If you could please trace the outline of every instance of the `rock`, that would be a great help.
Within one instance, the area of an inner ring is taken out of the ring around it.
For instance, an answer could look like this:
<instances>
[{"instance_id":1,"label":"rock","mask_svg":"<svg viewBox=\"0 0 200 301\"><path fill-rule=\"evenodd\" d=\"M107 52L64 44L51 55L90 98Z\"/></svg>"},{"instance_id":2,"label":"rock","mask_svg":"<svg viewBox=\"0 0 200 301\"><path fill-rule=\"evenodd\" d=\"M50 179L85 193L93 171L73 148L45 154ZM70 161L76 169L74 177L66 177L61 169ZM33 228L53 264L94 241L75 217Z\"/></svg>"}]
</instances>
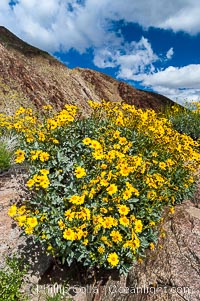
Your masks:
<instances>
[{"instance_id":1,"label":"rock","mask_svg":"<svg viewBox=\"0 0 200 301\"><path fill-rule=\"evenodd\" d=\"M10 206L15 203L20 201L24 197L24 193L21 188L24 178L24 174L19 174L15 175L9 174L5 177L0 177L0 209L1 207L0 216L0 268L3 268L5 265L5 260L7 256L12 257L15 253L21 260L22 258L24 264L28 265L28 273L26 277L27 285L25 289L26 291L30 291L31 287L35 286L38 282L40 278L52 264L52 260L51 256L47 256L44 251L39 244L35 243L32 237L22 236L20 229L7 213Z\"/></svg>"},{"instance_id":2,"label":"rock","mask_svg":"<svg viewBox=\"0 0 200 301\"><path fill-rule=\"evenodd\" d=\"M194 301L200 300L200 224L200 210L194 207L194 204L188 201L176 206L176 210L174 215L166 220L163 226L166 232L166 237L155 250L149 252L147 257L143 264L135 266L129 273L126 284L128 288L135 288L138 293L125 296L121 299L128 301L132 300L139 301L157 301L162 300L177 301L181 300Z\"/></svg>"}]
</instances>

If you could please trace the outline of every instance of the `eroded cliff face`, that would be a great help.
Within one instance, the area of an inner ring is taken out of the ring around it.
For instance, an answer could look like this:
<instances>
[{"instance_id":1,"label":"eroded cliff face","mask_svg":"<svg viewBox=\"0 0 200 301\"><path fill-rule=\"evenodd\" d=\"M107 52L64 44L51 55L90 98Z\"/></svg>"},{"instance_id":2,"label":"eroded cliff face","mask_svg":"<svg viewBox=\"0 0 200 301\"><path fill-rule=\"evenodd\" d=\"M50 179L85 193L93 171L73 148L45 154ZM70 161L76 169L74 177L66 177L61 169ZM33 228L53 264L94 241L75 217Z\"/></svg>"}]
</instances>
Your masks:
<instances>
[{"instance_id":1,"label":"eroded cliff face","mask_svg":"<svg viewBox=\"0 0 200 301\"><path fill-rule=\"evenodd\" d=\"M64 103L74 103L86 113L90 110L87 102L89 99L100 102L103 98L107 101L124 101L130 104L134 104L138 108L150 108L159 111L168 104L174 103L166 97L154 93L138 90L127 84L116 80L102 73L93 70L78 68L74 69L70 69L45 52L37 48L31 46L19 39L5 28L0 26L0 110L2 111L6 108L10 110L14 109L17 105L24 105L33 107L40 109L42 105L50 103L56 108L62 107Z\"/></svg>"}]
</instances>

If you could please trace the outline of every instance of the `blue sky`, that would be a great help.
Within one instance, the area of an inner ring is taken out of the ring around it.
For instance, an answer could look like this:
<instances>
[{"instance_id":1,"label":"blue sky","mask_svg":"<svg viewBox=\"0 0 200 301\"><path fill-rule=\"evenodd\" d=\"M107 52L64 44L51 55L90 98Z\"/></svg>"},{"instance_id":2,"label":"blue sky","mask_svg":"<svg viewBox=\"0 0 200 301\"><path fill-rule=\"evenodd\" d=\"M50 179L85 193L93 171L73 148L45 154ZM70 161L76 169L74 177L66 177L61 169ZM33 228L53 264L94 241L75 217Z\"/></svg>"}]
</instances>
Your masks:
<instances>
[{"instance_id":1,"label":"blue sky","mask_svg":"<svg viewBox=\"0 0 200 301\"><path fill-rule=\"evenodd\" d=\"M119 80L125 81L137 88L154 91L164 95L180 103L186 100L200 100L200 0L194 0L76 0L50 0L46 1L36 0L20 0L14 1L0 0L0 24L6 27L25 41L50 53L66 64L70 68L80 67L94 69L106 73Z\"/></svg>"}]
</instances>

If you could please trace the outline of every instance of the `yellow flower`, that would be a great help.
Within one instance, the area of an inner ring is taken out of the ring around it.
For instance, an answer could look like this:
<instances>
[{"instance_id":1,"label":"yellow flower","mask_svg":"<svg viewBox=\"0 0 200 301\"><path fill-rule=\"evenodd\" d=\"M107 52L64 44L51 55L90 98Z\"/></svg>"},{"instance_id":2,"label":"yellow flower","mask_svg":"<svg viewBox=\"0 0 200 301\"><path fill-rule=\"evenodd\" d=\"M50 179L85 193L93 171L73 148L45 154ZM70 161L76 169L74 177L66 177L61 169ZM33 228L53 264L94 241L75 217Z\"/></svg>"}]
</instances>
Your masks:
<instances>
[{"instance_id":1,"label":"yellow flower","mask_svg":"<svg viewBox=\"0 0 200 301\"><path fill-rule=\"evenodd\" d=\"M147 197L148 199L152 199L152 200L156 198L157 194L155 191L152 190L147 192Z\"/></svg>"},{"instance_id":2,"label":"yellow flower","mask_svg":"<svg viewBox=\"0 0 200 301\"><path fill-rule=\"evenodd\" d=\"M69 228L67 230L66 228L64 232L63 233L63 238L67 240L75 240L75 232Z\"/></svg>"},{"instance_id":3,"label":"yellow flower","mask_svg":"<svg viewBox=\"0 0 200 301\"><path fill-rule=\"evenodd\" d=\"M107 165L105 164L101 164L101 168L104 169L108 168L107 167Z\"/></svg>"},{"instance_id":4,"label":"yellow flower","mask_svg":"<svg viewBox=\"0 0 200 301\"><path fill-rule=\"evenodd\" d=\"M192 176L187 180L191 183L195 182L194 181L194 178Z\"/></svg>"},{"instance_id":5,"label":"yellow flower","mask_svg":"<svg viewBox=\"0 0 200 301\"><path fill-rule=\"evenodd\" d=\"M120 126L124 126L123 118L119 117L116 119L116 120L115 124Z\"/></svg>"},{"instance_id":6,"label":"yellow flower","mask_svg":"<svg viewBox=\"0 0 200 301\"><path fill-rule=\"evenodd\" d=\"M138 237L136 235L135 238L132 243L133 243L133 244L135 248L139 248L140 244L140 241Z\"/></svg>"},{"instance_id":7,"label":"yellow flower","mask_svg":"<svg viewBox=\"0 0 200 301\"><path fill-rule=\"evenodd\" d=\"M85 198L84 194L83 196L74 195L69 199L69 203L70 201L71 203L76 205L80 205L84 203Z\"/></svg>"},{"instance_id":8,"label":"yellow flower","mask_svg":"<svg viewBox=\"0 0 200 301\"><path fill-rule=\"evenodd\" d=\"M50 182L47 176L38 176L39 185L43 188L45 189L46 188L49 186Z\"/></svg>"},{"instance_id":9,"label":"yellow flower","mask_svg":"<svg viewBox=\"0 0 200 301\"><path fill-rule=\"evenodd\" d=\"M91 140L91 148L97 149L101 149L101 144L96 140Z\"/></svg>"},{"instance_id":10,"label":"yellow flower","mask_svg":"<svg viewBox=\"0 0 200 301\"><path fill-rule=\"evenodd\" d=\"M29 153L31 153L31 158L29 159L34 160L38 159L39 155L43 152L39 150L33 150Z\"/></svg>"},{"instance_id":11,"label":"yellow flower","mask_svg":"<svg viewBox=\"0 0 200 301\"><path fill-rule=\"evenodd\" d=\"M116 139L120 137L120 132L117 130L116 130L113 135L114 138Z\"/></svg>"},{"instance_id":12,"label":"yellow flower","mask_svg":"<svg viewBox=\"0 0 200 301\"><path fill-rule=\"evenodd\" d=\"M52 250L53 249L52 245L48 245L47 250L48 252Z\"/></svg>"},{"instance_id":13,"label":"yellow flower","mask_svg":"<svg viewBox=\"0 0 200 301\"><path fill-rule=\"evenodd\" d=\"M174 206L173 208L172 206L169 210L170 213L173 214L174 214L175 210Z\"/></svg>"},{"instance_id":14,"label":"yellow flower","mask_svg":"<svg viewBox=\"0 0 200 301\"><path fill-rule=\"evenodd\" d=\"M45 140L45 136L43 132L40 131L38 134L39 138L38 137L39 141L44 141Z\"/></svg>"},{"instance_id":15,"label":"yellow flower","mask_svg":"<svg viewBox=\"0 0 200 301\"><path fill-rule=\"evenodd\" d=\"M17 156L24 156L25 154L25 152L23 150L19 149L15 152L16 157Z\"/></svg>"},{"instance_id":16,"label":"yellow flower","mask_svg":"<svg viewBox=\"0 0 200 301\"><path fill-rule=\"evenodd\" d=\"M103 186L108 186L109 182L107 180L103 179L100 181L100 185Z\"/></svg>"},{"instance_id":17,"label":"yellow flower","mask_svg":"<svg viewBox=\"0 0 200 301\"><path fill-rule=\"evenodd\" d=\"M142 232L143 224L142 226L142 221L140 220L136 220L134 221L135 227L134 228L135 232Z\"/></svg>"},{"instance_id":18,"label":"yellow flower","mask_svg":"<svg viewBox=\"0 0 200 301\"><path fill-rule=\"evenodd\" d=\"M47 127L48 129L53 130L57 128L58 126L57 122L55 120L51 119L47 119L47 125L48 123Z\"/></svg>"},{"instance_id":19,"label":"yellow flower","mask_svg":"<svg viewBox=\"0 0 200 301\"><path fill-rule=\"evenodd\" d=\"M24 206L19 207L18 210L18 214L22 215L23 214L26 212L26 206L22 205Z\"/></svg>"},{"instance_id":20,"label":"yellow flower","mask_svg":"<svg viewBox=\"0 0 200 301\"><path fill-rule=\"evenodd\" d=\"M153 250L155 249L155 247L154 243L150 243L149 246L150 249Z\"/></svg>"},{"instance_id":21,"label":"yellow flower","mask_svg":"<svg viewBox=\"0 0 200 301\"><path fill-rule=\"evenodd\" d=\"M35 217L31 217L27 218L27 225L32 228L36 227L38 223L37 218Z\"/></svg>"},{"instance_id":22,"label":"yellow flower","mask_svg":"<svg viewBox=\"0 0 200 301\"><path fill-rule=\"evenodd\" d=\"M107 209L102 207L101 209L100 207L100 212L105 214L109 211Z\"/></svg>"},{"instance_id":23,"label":"yellow flower","mask_svg":"<svg viewBox=\"0 0 200 301\"><path fill-rule=\"evenodd\" d=\"M110 265L114 267L115 266L119 263L119 259L117 254L115 253L117 252L112 252L114 253L110 253L108 256L107 260L109 264Z\"/></svg>"},{"instance_id":24,"label":"yellow flower","mask_svg":"<svg viewBox=\"0 0 200 301\"><path fill-rule=\"evenodd\" d=\"M26 221L26 216L24 215L20 215L22 216L18 216L18 217L14 219L18 221L18 225L21 227L25 225Z\"/></svg>"},{"instance_id":25,"label":"yellow flower","mask_svg":"<svg viewBox=\"0 0 200 301\"><path fill-rule=\"evenodd\" d=\"M111 228L113 225L112 220L111 220L107 218L104 218L106 219L102 222L102 226L105 228Z\"/></svg>"},{"instance_id":26,"label":"yellow flower","mask_svg":"<svg viewBox=\"0 0 200 301\"><path fill-rule=\"evenodd\" d=\"M25 156L23 154L22 156L18 156L15 160L16 163L21 163L25 160Z\"/></svg>"},{"instance_id":27,"label":"yellow flower","mask_svg":"<svg viewBox=\"0 0 200 301\"><path fill-rule=\"evenodd\" d=\"M166 163L164 162L160 162L159 165L160 168L164 170L165 168L166 170Z\"/></svg>"},{"instance_id":28,"label":"yellow flower","mask_svg":"<svg viewBox=\"0 0 200 301\"><path fill-rule=\"evenodd\" d=\"M86 239L81 243L86 246L87 244L88 246L88 241L89 243L88 239Z\"/></svg>"},{"instance_id":29,"label":"yellow flower","mask_svg":"<svg viewBox=\"0 0 200 301\"><path fill-rule=\"evenodd\" d=\"M122 215L127 215L128 214L130 210L129 207L128 207L125 205L120 205L116 206L118 207L118 212Z\"/></svg>"},{"instance_id":30,"label":"yellow flower","mask_svg":"<svg viewBox=\"0 0 200 301\"><path fill-rule=\"evenodd\" d=\"M16 116L24 113L25 111L26 110L22 107L20 107L15 113Z\"/></svg>"},{"instance_id":31,"label":"yellow flower","mask_svg":"<svg viewBox=\"0 0 200 301\"><path fill-rule=\"evenodd\" d=\"M45 152L41 152L39 156L41 162L42 161L43 162L48 160L50 156L49 153Z\"/></svg>"},{"instance_id":32,"label":"yellow flower","mask_svg":"<svg viewBox=\"0 0 200 301\"><path fill-rule=\"evenodd\" d=\"M119 220L120 224L124 226L128 226L129 224L129 220L126 216L122 216Z\"/></svg>"},{"instance_id":33,"label":"yellow flower","mask_svg":"<svg viewBox=\"0 0 200 301\"><path fill-rule=\"evenodd\" d=\"M78 230L75 235L75 239L77 240L81 240L81 239L84 235L84 233L82 229L78 229Z\"/></svg>"},{"instance_id":34,"label":"yellow flower","mask_svg":"<svg viewBox=\"0 0 200 301\"><path fill-rule=\"evenodd\" d=\"M75 215L75 213L70 211L72 210L71 209L67 209L69 210L65 211L65 215L67 220L72 221Z\"/></svg>"},{"instance_id":35,"label":"yellow flower","mask_svg":"<svg viewBox=\"0 0 200 301\"><path fill-rule=\"evenodd\" d=\"M149 224L150 228L151 227L155 226L155 222L154 221L150 221Z\"/></svg>"},{"instance_id":36,"label":"yellow flower","mask_svg":"<svg viewBox=\"0 0 200 301\"><path fill-rule=\"evenodd\" d=\"M83 139L83 143L86 145L89 145L91 143L91 139L88 137L87 137Z\"/></svg>"},{"instance_id":37,"label":"yellow flower","mask_svg":"<svg viewBox=\"0 0 200 301\"><path fill-rule=\"evenodd\" d=\"M33 179L29 179L26 184L26 186L30 187L34 186L35 182Z\"/></svg>"},{"instance_id":38,"label":"yellow flower","mask_svg":"<svg viewBox=\"0 0 200 301\"><path fill-rule=\"evenodd\" d=\"M127 189L123 192L123 196L122 194L124 200L126 200L130 199L132 195L132 191Z\"/></svg>"},{"instance_id":39,"label":"yellow flower","mask_svg":"<svg viewBox=\"0 0 200 301\"><path fill-rule=\"evenodd\" d=\"M26 227L25 229L25 233L28 235L33 234L33 228L31 227Z\"/></svg>"},{"instance_id":40,"label":"yellow flower","mask_svg":"<svg viewBox=\"0 0 200 301\"><path fill-rule=\"evenodd\" d=\"M55 144L59 144L59 140L55 139L54 139L51 141Z\"/></svg>"},{"instance_id":41,"label":"yellow flower","mask_svg":"<svg viewBox=\"0 0 200 301\"><path fill-rule=\"evenodd\" d=\"M65 225L63 221L62 220L61 218L58 222L58 224L61 230L63 230L65 227Z\"/></svg>"},{"instance_id":42,"label":"yellow flower","mask_svg":"<svg viewBox=\"0 0 200 301\"><path fill-rule=\"evenodd\" d=\"M45 234L43 233L41 236L42 241L43 240L46 240L47 238Z\"/></svg>"},{"instance_id":43,"label":"yellow flower","mask_svg":"<svg viewBox=\"0 0 200 301\"><path fill-rule=\"evenodd\" d=\"M120 171L120 174L125 177L127 177L130 173L132 170L132 168L127 166L128 165L123 165Z\"/></svg>"},{"instance_id":44,"label":"yellow flower","mask_svg":"<svg viewBox=\"0 0 200 301\"><path fill-rule=\"evenodd\" d=\"M105 248L101 246L100 245L97 249L97 251L101 254L105 252Z\"/></svg>"},{"instance_id":45,"label":"yellow flower","mask_svg":"<svg viewBox=\"0 0 200 301\"><path fill-rule=\"evenodd\" d=\"M102 151L96 150L96 151L92 153L92 156L97 160L102 160L104 157L104 155Z\"/></svg>"},{"instance_id":46,"label":"yellow flower","mask_svg":"<svg viewBox=\"0 0 200 301\"><path fill-rule=\"evenodd\" d=\"M86 176L86 172L85 169L79 166L79 168L78 166L75 170L75 173L77 178L81 178L85 176Z\"/></svg>"},{"instance_id":47,"label":"yellow flower","mask_svg":"<svg viewBox=\"0 0 200 301\"><path fill-rule=\"evenodd\" d=\"M49 170L43 169L41 169L40 172L42 175L48 175L49 174Z\"/></svg>"},{"instance_id":48,"label":"yellow flower","mask_svg":"<svg viewBox=\"0 0 200 301\"><path fill-rule=\"evenodd\" d=\"M108 217L104 217L104 219L101 223L104 229L105 228L109 229L112 228L114 225L115 227L118 223L116 219L110 216L106 216Z\"/></svg>"},{"instance_id":49,"label":"yellow flower","mask_svg":"<svg viewBox=\"0 0 200 301\"><path fill-rule=\"evenodd\" d=\"M112 195L116 193L118 189L116 185L114 184L112 184L106 189L109 195Z\"/></svg>"},{"instance_id":50,"label":"yellow flower","mask_svg":"<svg viewBox=\"0 0 200 301\"><path fill-rule=\"evenodd\" d=\"M46 218L46 213L45 213L40 217L40 221L44 221L47 217Z\"/></svg>"},{"instance_id":51,"label":"yellow flower","mask_svg":"<svg viewBox=\"0 0 200 301\"><path fill-rule=\"evenodd\" d=\"M110 235L112 239L112 241L116 242L117 243L118 243L122 241L122 236L119 231L118 231L112 230L114 231L111 231Z\"/></svg>"},{"instance_id":52,"label":"yellow flower","mask_svg":"<svg viewBox=\"0 0 200 301\"><path fill-rule=\"evenodd\" d=\"M121 145L125 145L127 143L127 139L124 137L120 137L119 140L119 144Z\"/></svg>"},{"instance_id":53,"label":"yellow flower","mask_svg":"<svg viewBox=\"0 0 200 301\"><path fill-rule=\"evenodd\" d=\"M15 204L11 206L8 211L8 215L11 217L12 217L17 214L17 208Z\"/></svg>"}]
</instances>

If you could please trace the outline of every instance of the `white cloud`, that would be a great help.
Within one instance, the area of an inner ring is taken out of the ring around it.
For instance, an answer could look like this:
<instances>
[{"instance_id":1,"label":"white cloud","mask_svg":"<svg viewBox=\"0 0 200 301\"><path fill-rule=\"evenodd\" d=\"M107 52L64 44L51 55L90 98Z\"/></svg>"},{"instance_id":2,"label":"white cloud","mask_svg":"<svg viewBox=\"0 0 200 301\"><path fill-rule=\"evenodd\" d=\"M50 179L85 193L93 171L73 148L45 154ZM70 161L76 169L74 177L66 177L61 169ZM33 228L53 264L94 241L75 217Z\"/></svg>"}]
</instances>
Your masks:
<instances>
[{"instance_id":1,"label":"white cloud","mask_svg":"<svg viewBox=\"0 0 200 301\"><path fill-rule=\"evenodd\" d=\"M180 104L184 104L185 102L200 101L200 89L179 89L171 88L160 86L154 86L153 89L158 93L163 95L176 102Z\"/></svg>"},{"instance_id":2,"label":"white cloud","mask_svg":"<svg viewBox=\"0 0 200 301\"><path fill-rule=\"evenodd\" d=\"M153 72L154 68L153 63L159 59L156 54L152 51L151 45L146 38L142 37L139 42L134 42L134 41L129 44L125 44L121 49L116 50L107 48L108 49L99 49L95 51L94 62L95 65L101 68L112 67L119 67L119 71L117 77L125 79L130 79L134 80L140 73L148 72Z\"/></svg>"},{"instance_id":3,"label":"white cloud","mask_svg":"<svg viewBox=\"0 0 200 301\"><path fill-rule=\"evenodd\" d=\"M140 78L139 78L144 86L152 87L153 90L170 98L176 101L178 99L179 102L183 102L185 99L192 100L196 100L200 99L200 64L192 64L180 68L171 66L162 71L158 71L152 74L140 74Z\"/></svg>"},{"instance_id":4,"label":"white cloud","mask_svg":"<svg viewBox=\"0 0 200 301\"><path fill-rule=\"evenodd\" d=\"M176 88L193 88L200 89L200 64L191 64L180 68L171 66L162 71L156 72L152 74L144 74L142 75L143 79L143 84L150 86L153 86L158 85L163 87Z\"/></svg>"},{"instance_id":5,"label":"white cloud","mask_svg":"<svg viewBox=\"0 0 200 301\"><path fill-rule=\"evenodd\" d=\"M172 46L168 51L167 50L166 57L167 59L171 59L173 57L174 51Z\"/></svg>"},{"instance_id":6,"label":"white cloud","mask_svg":"<svg viewBox=\"0 0 200 301\"><path fill-rule=\"evenodd\" d=\"M166 29L169 28L175 31L182 30L188 33L193 34L200 32L200 5L199 0L178 0L174 1L162 0L142 0L138 1L126 0L123 1L119 0L87 0L83 1L77 0L50 0L46 1L36 0L18 0L12 8L9 5L9 0L0 0L0 23L30 43L51 52L57 51L61 48L67 50L71 48L75 48L79 51L84 51L90 47L98 48L104 47L107 43L111 44L119 45L121 40L112 29L111 25L111 21L123 20L129 22L137 22L145 28L152 26Z\"/></svg>"},{"instance_id":7,"label":"white cloud","mask_svg":"<svg viewBox=\"0 0 200 301\"><path fill-rule=\"evenodd\" d=\"M168 28L173 29L171 30L177 31L181 30L191 34L196 34L199 32L200 22L199 16L200 14L200 4L198 0L192 0L190 1L183 1L183 5L182 7L180 6L178 10L174 12L175 13L170 16L169 16L159 24L160 27L165 29Z\"/></svg>"},{"instance_id":8,"label":"white cloud","mask_svg":"<svg viewBox=\"0 0 200 301\"><path fill-rule=\"evenodd\" d=\"M119 64L117 62L117 58L119 55L119 51L117 51L114 49L110 50L112 49L105 48L102 48L95 50L94 59L93 61L96 66L100 68L106 68L110 67L114 68L115 67Z\"/></svg>"}]
</instances>

